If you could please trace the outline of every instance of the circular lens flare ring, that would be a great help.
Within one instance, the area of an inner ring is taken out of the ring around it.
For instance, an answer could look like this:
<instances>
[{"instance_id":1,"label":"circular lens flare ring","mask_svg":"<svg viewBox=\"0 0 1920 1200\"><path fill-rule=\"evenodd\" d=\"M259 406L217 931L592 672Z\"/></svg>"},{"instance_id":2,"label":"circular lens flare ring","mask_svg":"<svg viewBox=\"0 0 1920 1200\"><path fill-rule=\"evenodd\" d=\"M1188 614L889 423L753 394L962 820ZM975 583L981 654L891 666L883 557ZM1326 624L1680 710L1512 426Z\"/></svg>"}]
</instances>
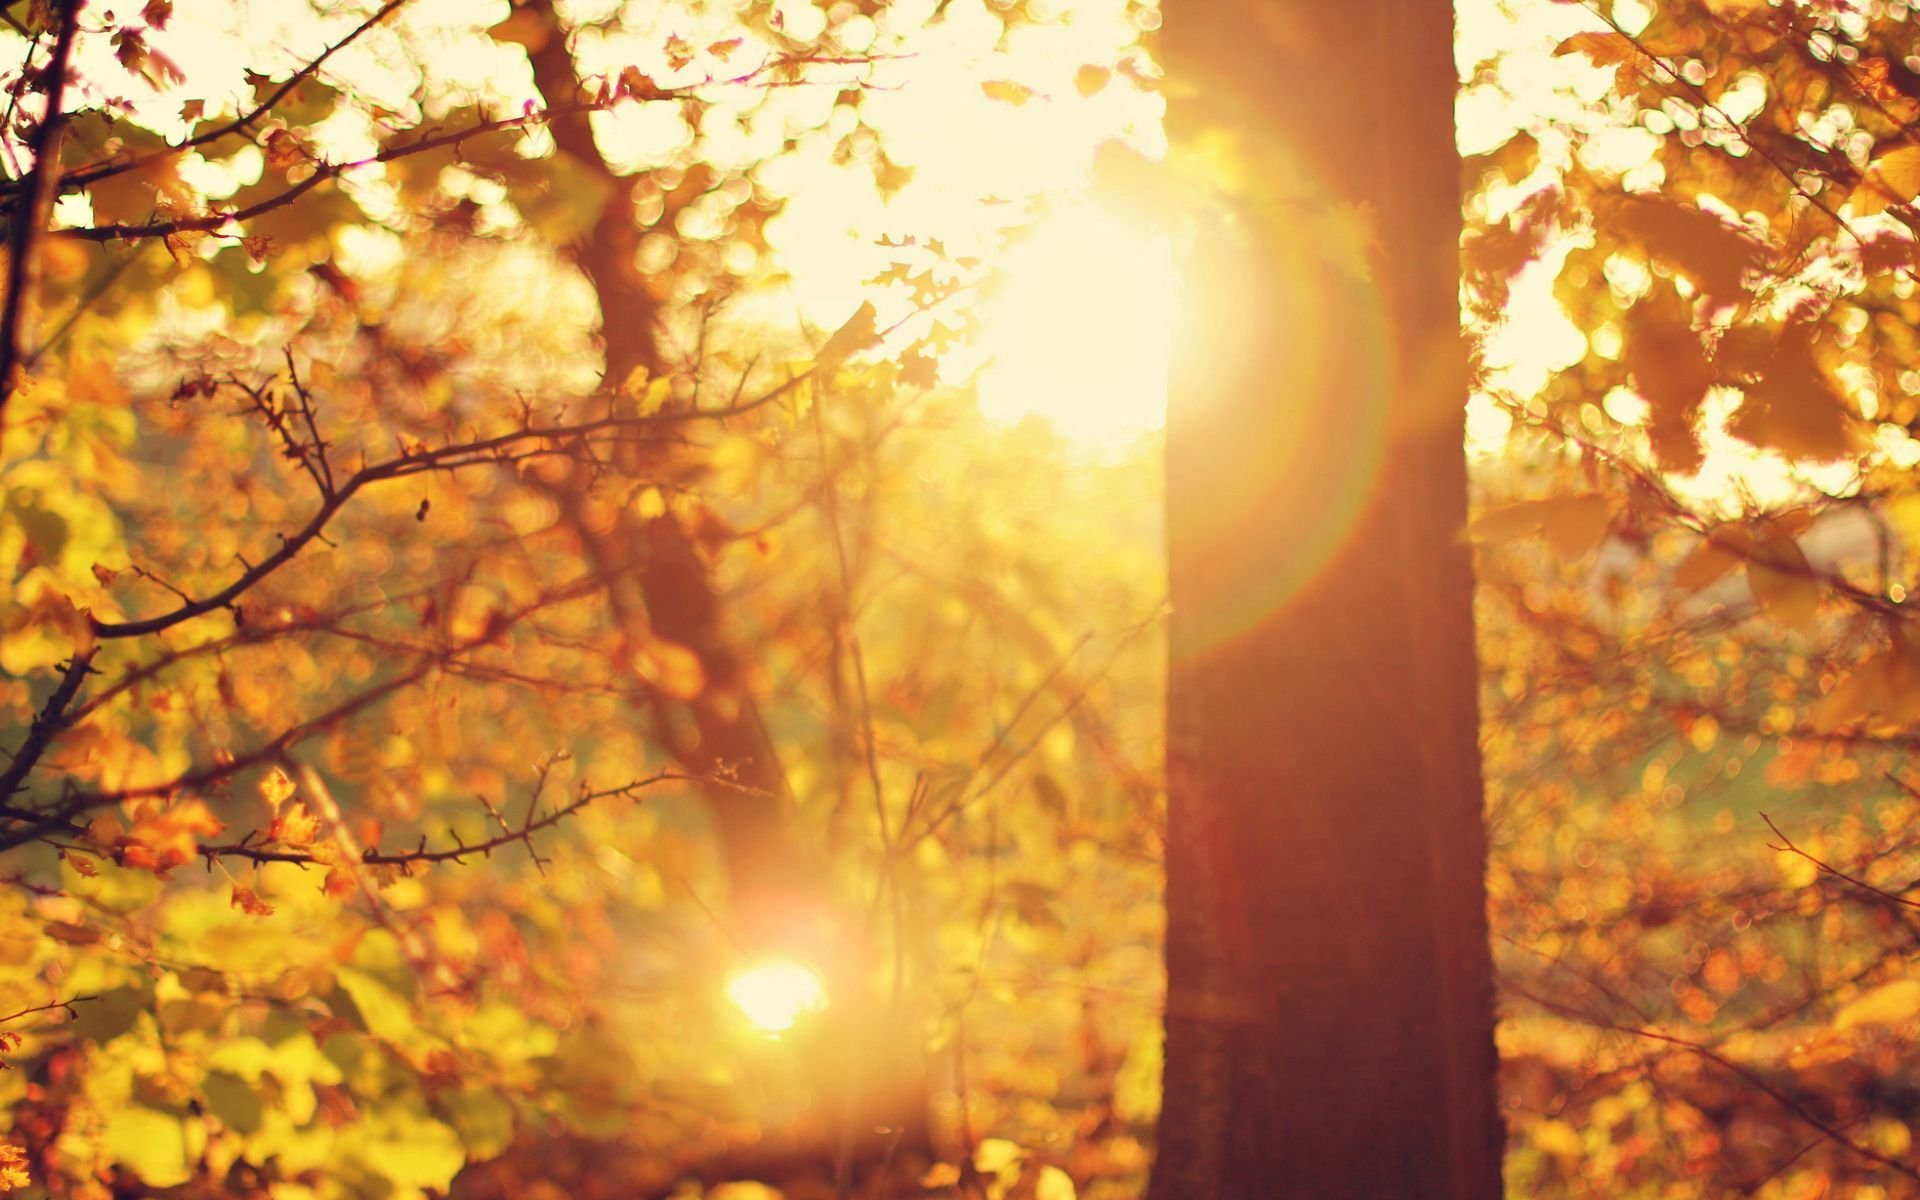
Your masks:
<instances>
[{"instance_id":1,"label":"circular lens flare ring","mask_svg":"<svg viewBox=\"0 0 1920 1200\"><path fill-rule=\"evenodd\" d=\"M758 1030L774 1036L790 1031L803 1017L821 1011L827 1006L828 998L822 979L813 969L793 959L773 957L751 963L732 975L726 986L727 998Z\"/></svg>"}]
</instances>

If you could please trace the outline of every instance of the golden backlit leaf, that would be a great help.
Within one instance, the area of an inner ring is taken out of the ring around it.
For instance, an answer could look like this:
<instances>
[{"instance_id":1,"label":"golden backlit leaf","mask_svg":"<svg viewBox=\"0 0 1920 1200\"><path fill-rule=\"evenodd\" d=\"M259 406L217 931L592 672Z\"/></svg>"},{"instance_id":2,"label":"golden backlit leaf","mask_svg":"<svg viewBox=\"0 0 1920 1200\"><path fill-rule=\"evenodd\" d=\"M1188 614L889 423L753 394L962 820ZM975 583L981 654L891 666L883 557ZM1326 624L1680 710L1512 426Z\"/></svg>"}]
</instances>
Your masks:
<instances>
[{"instance_id":1,"label":"golden backlit leaf","mask_svg":"<svg viewBox=\"0 0 1920 1200\"><path fill-rule=\"evenodd\" d=\"M1845 1030L1868 1025L1896 1024L1908 1021L1920 1014L1920 980L1899 980L1873 988L1845 1005L1835 1014L1832 1024L1835 1029Z\"/></svg>"},{"instance_id":2,"label":"golden backlit leaf","mask_svg":"<svg viewBox=\"0 0 1920 1200\"><path fill-rule=\"evenodd\" d=\"M305 802L296 800L279 811L272 821L267 832L269 839L289 846L303 847L313 844L321 829L321 819L309 811Z\"/></svg>"},{"instance_id":3,"label":"golden backlit leaf","mask_svg":"<svg viewBox=\"0 0 1920 1200\"><path fill-rule=\"evenodd\" d=\"M1759 379L1746 385L1744 400L1727 425L1729 433L1759 448L1775 450L1792 462L1829 462L1852 454L1856 445L1856 425L1840 392L1813 356L1812 331L1802 326L1789 328L1777 341Z\"/></svg>"},{"instance_id":4,"label":"golden backlit leaf","mask_svg":"<svg viewBox=\"0 0 1920 1200\"><path fill-rule=\"evenodd\" d=\"M1848 203L1854 215L1864 217L1882 212L1894 204L1907 204L1920 194L1920 145L1902 144L1870 162L1867 170L1848 198Z\"/></svg>"},{"instance_id":5,"label":"golden backlit leaf","mask_svg":"<svg viewBox=\"0 0 1920 1200\"><path fill-rule=\"evenodd\" d=\"M1556 552L1565 558L1577 558L1595 549L1607 534L1612 517L1604 496L1587 495L1521 501L1494 507L1482 513L1469 527L1470 537L1485 541L1507 540L1536 535L1543 535Z\"/></svg>"},{"instance_id":6,"label":"golden backlit leaf","mask_svg":"<svg viewBox=\"0 0 1920 1200\"><path fill-rule=\"evenodd\" d=\"M1688 553L1676 568L1672 580L1675 587L1687 592L1697 591L1712 585L1742 563L1751 551L1752 539L1746 531L1737 527L1727 526L1714 530Z\"/></svg>"},{"instance_id":7,"label":"golden backlit leaf","mask_svg":"<svg viewBox=\"0 0 1920 1200\"><path fill-rule=\"evenodd\" d=\"M1753 554L1747 566L1749 584L1762 611L1779 624L1803 632L1811 628L1826 588L1791 533L1777 526L1769 525L1754 539Z\"/></svg>"},{"instance_id":8,"label":"golden backlit leaf","mask_svg":"<svg viewBox=\"0 0 1920 1200\"><path fill-rule=\"evenodd\" d=\"M197 799L174 800L170 805L152 801L143 802L133 810L131 827L121 843L121 857L126 864L163 873L194 858L198 851L199 839L220 834L225 825L214 817L204 801Z\"/></svg>"},{"instance_id":9,"label":"golden backlit leaf","mask_svg":"<svg viewBox=\"0 0 1920 1200\"><path fill-rule=\"evenodd\" d=\"M293 796L298 788L282 768L274 766L260 779L259 790L261 797L270 809L277 812L282 804Z\"/></svg>"},{"instance_id":10,"label":"golden backlit leaf","mask_svg":"<svg viewBox=\"0 0 1920 1200\"><path fill-rule=\"evenodd\" d=\"M1630 311L1621 361L1633 386L1648 401L1647 435L1661 468L1685 475L1698 469L1702 460L1697 425L1698 412L1715 380L1715 372L1700 339L1687 322L1684 302L1669 284L1663 284Z\"/></svg>"},{"instance_id":11,"label":"golden backlit leaf","mask_svg":"<svg viewBox=\"0 0 1920 1200\"><path fill-rule=\"evenodd\" d=\"M1576 1158L1584 1154L1585 1146L1579 1133L1569 1122L1553 1119L1547 1119L1535 1123L1528 1131L1529 1140L1540 1149L1548 1153L1568 1158Z\"/></svg>"},{"instance_id":12,"label":"golden backlit leaf","mask_svg":"<svg viewBox=\"0 0 1920 1200\"><path fill-rule=\"evenodd\" d=\"M1111 68L1088 64L1077 69L1074 80L1076 89L1082 96L1090 97L1105 89L1112 77Z\"/></svg>"},{"instance_id":13,"label":"golden backlit leaf","mask_svg":"<svg viewBox=\"0 0 1920 1200\"><path fill-rule=\"evenodd\" d=\"M1920 651L1897 634L1888 650L1859 665L1825 696L1815 713L1814 726L1824 732L1848 728L1905 728L1920 719Z\"/></svg>"},{"instance_id":14,"label":"golden backlit leaf","mask_svg":"<svg viewBox=\"0 0 1920 1200\"><path fill-rule=\"evenodd\" d=\"M877 337L876 310L871 300L862 303L852 316L826 340L815 357L815 369L824 372L830 371L851 355L871 345Z\"/></svg>"},{"instance_id":15,"label":"golden backlit leaf","mask_svg":"<svg viewBox=\"0 0 1920 1200\"><path fill-rule=\"evenodd\" d=\"M1017 106L1023 106L1033 99L1036 94L1031 87L1009 80L984 81L980 86L982 91L988 98Z\"/></svg>"},{"instance_id":16,"label":"golden backlit leaf","mask_svg":"<svg viewBox=\"0 0 1920 1200\"><path fill-rule=\"evenodd\" d=\"M1715 214L1689 204L1657 196L1630 195L1605 198L1594 205L1596 216L1607 223L1608 231L1626 244L1638 244L1650 260L1685 275L1715 307L1734 303L1744 295L1743 281L1761 263L1763 250L1745 231L1735 228Z\"/></svg>"}]
</instances>

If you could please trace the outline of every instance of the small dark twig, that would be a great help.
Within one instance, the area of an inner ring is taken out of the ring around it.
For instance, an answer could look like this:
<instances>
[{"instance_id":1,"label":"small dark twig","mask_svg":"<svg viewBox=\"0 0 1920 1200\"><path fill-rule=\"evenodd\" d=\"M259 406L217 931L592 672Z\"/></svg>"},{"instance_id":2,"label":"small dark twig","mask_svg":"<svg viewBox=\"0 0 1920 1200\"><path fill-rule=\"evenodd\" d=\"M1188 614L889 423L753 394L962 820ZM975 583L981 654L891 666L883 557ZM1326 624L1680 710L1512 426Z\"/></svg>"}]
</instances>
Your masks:
<instances>
[{"instance_id":1,"label":"small dark twig","mask_svg":"<svg viewBox=\"0 0 1920 1200\"><path fill-rule=\"evenodd\" d=\"M1916 901L1881 888L1835 867L1798 846L1782 832L1773 820L1763 812L1760 817L1779 840L1778 844L1770 844L1770 848L1780 852L1791 853L1812 864L1819 873L1831 876L1891 904L1912 909L1920 909L1920 901Z\"/></svg>"}]
</instances>

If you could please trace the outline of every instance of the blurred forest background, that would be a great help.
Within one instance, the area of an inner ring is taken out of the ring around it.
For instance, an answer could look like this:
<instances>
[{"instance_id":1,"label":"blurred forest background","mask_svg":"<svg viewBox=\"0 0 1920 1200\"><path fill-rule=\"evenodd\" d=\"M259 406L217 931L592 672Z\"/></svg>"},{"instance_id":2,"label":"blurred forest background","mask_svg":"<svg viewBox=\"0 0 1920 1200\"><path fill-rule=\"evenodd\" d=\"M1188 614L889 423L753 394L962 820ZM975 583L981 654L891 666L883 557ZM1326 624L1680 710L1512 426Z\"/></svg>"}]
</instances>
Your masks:
<instances>
[{"instance_id":1,"label":"blurred forest background","mask_svg":"<svg viewBox=\"0 0 1920 1200\"><path fill-rule=\"evenodd\" d=\"M56 1196L1136 1196L1144 1183L1160 1089L1163 593L1157 417L1179 303L1180 222L1245 165L1231 140L1166 147L1159 116L1206 79L1163 79L1150 51L1159 8L1131 0L676 3L253 0L236 6L0 4L7 293L0 315L0 671L0 848L0 1187ZM1920 640L1905 623L1916 572L1920 44L1901 0L1462 0L1463 305L1478 354L1466 429L1475 482L1484 732L1510 1192L1534 1196L1920 1196L1915 815ZM1364 265L1366 213L1343 212L1319 231Z\"/></svg>"}]
</instances>

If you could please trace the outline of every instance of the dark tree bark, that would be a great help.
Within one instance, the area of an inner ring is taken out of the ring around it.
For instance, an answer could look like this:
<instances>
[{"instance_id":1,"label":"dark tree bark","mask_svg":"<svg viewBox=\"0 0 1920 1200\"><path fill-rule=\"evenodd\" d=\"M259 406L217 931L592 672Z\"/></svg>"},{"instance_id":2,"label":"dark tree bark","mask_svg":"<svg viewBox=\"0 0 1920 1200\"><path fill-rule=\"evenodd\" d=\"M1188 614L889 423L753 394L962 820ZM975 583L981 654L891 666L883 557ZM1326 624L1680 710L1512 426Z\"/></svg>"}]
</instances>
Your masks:
<instances>
[{"instance_id":1,"label":"dark tree bark","mask_svg":"<svg viewBox=\"0 0 1920 1200\"><path fill-rule=\"evenodd\" d=\"M1176 376L1168 433L1168 507L1173 609L1168 736L1168 991L1165 1096L1151 1200L1262 1200L1327 1197L1492 1200L1500 1194L1501 1132L1494 1099L1493 1003L1483 889L1484 851L1462 428L1466 378L1457 303L1458 164L1454 146L1451 6L1436 0L1359 0L1332 7L1295 0L1168 5L1165 43L1175 145L1222 147L1237 163L1199 221L1189 272L1198 331Z\"/></svg>"},{"instance_id":2,"label":"dark tree bark","mask_svg":"<svg viewBox=\"0 0 1920 1200\"><path fill-rule=\"evenodd\" d=\"M646 520L622 504L610 523L587 520L583 507L594 480L585 469L556 490L556 498L605 584L611 617L622 636L623 656L657 638L688 649L698 660L706 685L700 694L682 702L659 692L654 703L655 732L683 767L709 780L701 786L715 823L739 935L748 946L779 942L807 931L791 928L792 914L821 899L823 879L799 848L789 826L791 800L785 775L723 626L720 601L691 532L671 514ZM657 377L665 368L658 345L659 302L637 264L641 231L630 198L634 180L614 174L599 150L585 114L556 119L550 126L558 151L601 182L608 198L589 233L570 249L599 300L607 382L617 386L637 368ZM581 84L564 31L549 0L534 0L529 6L551 21L542 44L529 52L537 85L550 108L571 103ZM615 453L641 453L629 445Z\"/></svg>"}]
</instances>

